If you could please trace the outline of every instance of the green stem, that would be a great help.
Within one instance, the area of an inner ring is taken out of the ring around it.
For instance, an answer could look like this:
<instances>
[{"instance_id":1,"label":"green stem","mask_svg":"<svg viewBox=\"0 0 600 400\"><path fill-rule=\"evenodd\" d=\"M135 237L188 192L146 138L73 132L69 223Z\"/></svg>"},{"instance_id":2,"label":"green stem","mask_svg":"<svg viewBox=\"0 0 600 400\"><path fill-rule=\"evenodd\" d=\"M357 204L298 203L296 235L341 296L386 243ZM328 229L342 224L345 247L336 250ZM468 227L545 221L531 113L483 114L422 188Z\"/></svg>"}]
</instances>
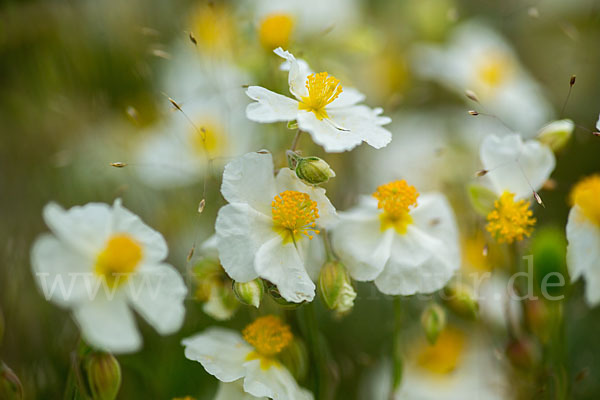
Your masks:
<instances>
[{"instance_id":1,"label":"green stem","mask_svg":"<svg viewBox=\"0 0 600 400\"><path fill-rule=\"evenodd\" d=\"M401 382L403 369L402 360L401 337L400 337L402 326L402 301L400 296L395 296L393 299L393 316L394 324L392 348L393 362L393 376L391 397Z\"/></svg>"},{"instance_id":2,"label":"green stem","mask_svg":"<svg viewBox=\"0 0 600 400\"><path fill-rule=\"evenodd\" d=\"M309 345L311 355L312 363L315 367L315 372L314 376L315 382L315 400L326 400L330 398L329 376L327 366L327 362L324 345L321 335L318 329L318 325L313 303L308 303L303 307L304 325L306 333L306 339Z\"/></svg>"},{"instance_id":3,"label":"green stem","mask_svg":"<svg viewBox=\"0 0 600 400\"><path fill-rule=\"evenodd\" d=\"M295 151L299 141L302 131L299 129L298 129L295 135L290 149L291 151Z\"/></svg>"}]
</instances>

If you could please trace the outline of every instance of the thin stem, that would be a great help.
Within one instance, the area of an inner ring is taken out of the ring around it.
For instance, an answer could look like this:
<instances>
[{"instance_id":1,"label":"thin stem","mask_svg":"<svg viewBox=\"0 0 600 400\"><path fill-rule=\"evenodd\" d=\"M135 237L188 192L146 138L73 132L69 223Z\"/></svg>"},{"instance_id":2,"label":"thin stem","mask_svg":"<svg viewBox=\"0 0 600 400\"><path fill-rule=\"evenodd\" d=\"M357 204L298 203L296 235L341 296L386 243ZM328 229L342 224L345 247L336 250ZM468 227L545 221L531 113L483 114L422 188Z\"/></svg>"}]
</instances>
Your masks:
<instances>
[{"instance_id":1,"label":"thin stem","mask_svg":"<svg viewBox=\"0 0 600 400\"><path fill-rule=\"evenodd\" d=\"M299 129L298 129L294 137L292 144L290 148L291 151L295 151L299 141L302 131Z\"/></svg>"},{"instance_id":2,"label":"thin stem","mask_svg":"<svg viewBox=\"0 0 600 400\"><path fill-rule=\"evenodd\" d=\"M331 261L335 260L335 257L331 246L330 239L328 233L325 229L321 229L321 233L323 237L327 261Z\"/></svg>"},{"instance_id":3,"label":"thin stem","mask_svg":"<svg viewBox=\"0 0 600 400\"><path fill-rule=\"evenodd\" d=\"M394 393L399 386L402 378L403 367L402 360L400 335L402 327L402 310L401 297L396 295L393 299L393 309L394 317L393 315L394 324L392 348L393 362L393 375L392 386L390 396L393 398Z\"/></svg>"},{"instance_id":4,"label":"thin stem","mask_svg":"<svg viewBox=\"0 0 600 400\"><path fill-rule=\"evenodd\" d=\"M309 346L311 355L312 362L315 367L315 372L314 376L315 382L315 400L326 400L330 398L329 391L329 378L327 368L327 362L324 345L319 330L313 303L307 303L302 309L304 319L303 323L305 330L305 336Z\"/></svg>"}]
</instances>

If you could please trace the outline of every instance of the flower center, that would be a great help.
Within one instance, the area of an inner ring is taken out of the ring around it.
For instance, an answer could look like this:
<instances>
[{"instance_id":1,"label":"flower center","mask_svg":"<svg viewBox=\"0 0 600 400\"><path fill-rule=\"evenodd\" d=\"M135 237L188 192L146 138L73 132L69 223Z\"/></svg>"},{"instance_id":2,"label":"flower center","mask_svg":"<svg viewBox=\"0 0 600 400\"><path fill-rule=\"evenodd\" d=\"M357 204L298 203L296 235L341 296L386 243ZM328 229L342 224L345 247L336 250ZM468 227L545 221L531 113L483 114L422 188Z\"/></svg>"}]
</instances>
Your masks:
<instances>
[{"instance_id":1,"label":"flower center","mask_svg":"<svg viewBox=\"0 0 600 400\"><path fill-rule=\"evenodd\" d=\"M235 29L235 22L232 11L227 7L217 1L217 4L204 4L198 7L192 15L191 20L191 29L198 45L202 46L204 50L212 51L218 53L231 49L236 36Z\"/></svg>"},{"instance_id":2,"label":"flower center","mask_svg":"<svg viewBox=\"0 0 600 400\"><path fill-rule=\"evenodd\" d=\"M275 196L272 202L272 217L276 227L280 230L284 237L284 241L295 241L301 237L301 235L306 235L309 239L313 239L313 234L319 234L319 230L315 229L316 225L315 221L319 218L317 202L311 200L308 194L302 192L287 190Z\"/></svg>"},{"instance_id":3,"label":"flower center","mask_svg":"<svg viewBox=\"0 0 600 400\"><path fill-rule=\"evenodd\" d=\"M590 176L583 179L576 184L571 193L571 203L580 207L585 216L598 226L600 226L600 174L597 174Z\"/></svg>"},{"instance_id":4,"label":"flower center","mask_svg":"<svg viewBox=\"0 0 600 400\"><path fill-rule=\"evenodd\" d=\"M492 88L496 88L500 86L505 82L512 72L512 63L508 57L502 54L492 53L488 53L481 59L477 68L477 74L482 83L487 86Z\"/></svg>"},{"instance_id":5,"label":"flower center","mask_svg":"<svg viewBox=\"0 0 600 400\"><path fill-rule=\"evenodd\" d=\"M287 324L283 323L279 317L272 315L267 315L258 318L253 322L245 327L242 334L247 343L253 346L260 357L271 358L280 353L283 349L289 345L293 338L290 328ZM256 358L256 355L251 358Z\"/></svg>"},{"instance_id":6,"label":"flower center","mask_svg":"<svg viewBox=\"0 0 600 400\"><path fill-rule=\"evenodd\" d=\"M226 136L222 127L216 122L204 118L199 122L195 122L191 134L192 145L197 152L197 153L208 156L208 158L212 158L220 156L227 147L227 143Z\"/></svg>"},{"instance_id":7,"label":"flower center","mask_svg":"<svg viewBox=\"0 0 600 400\"><path fill-rule=\"evenodd\" d=\"M126 281L131 273L135 272L142 258L142 247L137 241L126 234L117 234L110 237L104 249L97 255L95 267L95 273L106 281L110 287L117 287Z\"/></svg>"},{"instance_id":8,"label":"flower center","mask_svg":"<svg viewBox=\"0 0 600 400\"><path fill-rule=\"evenodd\" d=\"M329 76L327 72L320 72L322 73L312 74L307 77L306 87L308 90L309 95L301 98L302 102L299 102L299 109L315 112L314 113L318 120L321 120L328 117L325 107L336 99L342 91L342 87L339 80L332 76Z\"/></svg>"},{"instance_id":9,"label":"flower center","mask_svg":"<svg viewBox=\"0 0 600 400\"><path fill-rule=\"evenodd\" d=\"M512 243L516 240L519 241L532 233L536 219L532 217L533 213L529 208L529 202L523 199L518 201L514 201L514 194L509 192L504 192L499 199L494 202L494 209L487 216L488 223L485 227L499 243Z\"/></svg>"},{"instance_id":10,"label":"flower center","mask_svg":"<svg viewBox=\"0 0 600 400\"><path fill-rule=\"evenodd\" d=\"M459 364L465 341L464 335L459 330L448 328L441 332L435 344L433 345L426 344L418 353L417 362L419 366L432 373L442 375L452 372Z\"/></svg>"},{"instance_id":11,"label":"flower center","mask_svg":"<svg viewBox=\"0 0 600 400\"><path fill-rule=\"evenodd\" d=\"M400 234L405 234L407 230L408 225L413 222L410 212L411 208L417 205L417 199L419 195L415 187L407 184L405 180L394 181L380 186L376 190L372 195L378 200L378 209L383 209L383 213L380 215L382 232L392 227Z\"/></svg>"},{"instance_id":12,"label":"flower center","mask_svg":"<svg viewBox=\"0 0 600 400\"><path fill-rule=\"evenodd\" d=\"M259 28L259 38L260 42L265 49L271 50L278 47L287 47L293 28L294 22L291 16L287 14L278 13L274 13L268 15L263 19Z\"/></svg>"}]
</instances>

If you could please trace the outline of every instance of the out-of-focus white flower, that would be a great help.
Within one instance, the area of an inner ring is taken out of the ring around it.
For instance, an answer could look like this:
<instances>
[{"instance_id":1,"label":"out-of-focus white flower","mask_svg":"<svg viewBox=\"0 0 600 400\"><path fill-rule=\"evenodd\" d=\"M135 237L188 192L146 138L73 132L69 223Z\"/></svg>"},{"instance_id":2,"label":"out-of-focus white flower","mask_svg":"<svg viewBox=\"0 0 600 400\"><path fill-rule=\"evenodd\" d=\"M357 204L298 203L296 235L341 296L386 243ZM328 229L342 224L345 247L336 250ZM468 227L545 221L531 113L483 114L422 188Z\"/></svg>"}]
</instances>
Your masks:
<instances>
[{"instance_id":1,"label":"out-of-focus white flower","mask_svg":"<svg viewBox=\"0 0 600 400\"><path fill-rule=\"evenodd\" d=\"M192 337L183 340L186 358L200 362L209 374L214 376L222 382L232 382L241 383L245 392L258 397L262 396L280 400L308 400L313 398L312 394L298 385L292 375L277 359L278 354L288 346L293 339L293 335L288 325L284 324L279 318L272 315L267 315L257 319L243 330L242 335L234 331L222 328L214 327Z\"/></svg>"},{"instance_id":2,"label":"out-of-focus white flower","mask_svg":"<svg viewBox=\"0 0 600 400\"><path fill-rule=\"evenodd\" d=\"M336 225L332 233L332 242L334 249L355 280L362 281L374 281L379 290L386 294L397 295L411 295L417 293L429 293L441 289L460 266L460 256L457 228L453 213L445 197L438 193L419 194L414 187L401 180L379 186L373 197L363 197L357 207L340 215L340 223Z\"/></svg>"},{"instance_id":3,"label":"out-of-focus white flower","mask_svg":"<svg viewBox=\"0 0 600 400\"><path fill-rule=\"evenodd\" d=\"M311 134L312 139L328 152L341 152L353 149L364 141L376 148L385 147L391 140L391 133L381 126L392 121L387 117L381 116L382 108L372 109L364 105L357 105L366 97L354 88L342 88L340 81L326 72L312 73L305 63L299 63L291 53L278 48L274 52L286 60L289 73L288 81L290 90L295 99L278 94L258 86L250 86L247 91L247 95L256 102L249 104L245 112L249 119L258 122L265 123L296 120L300 129Z\"/></svg>"},{"instance_id":4,"label":"out-of-focus white flower","mask_svg":"<svg viewBox=\"0 0 600 400\"><path fill-rule=\"evenodd\" d=\"M316 280L320 268L326 260L322 240L312 238L318 234L317 226L328 228L336 219L336 211L326 196L324 189L306 185L288 168L281 168L275 178L273 174L274 167L271 153L257 152L247 154L227 164L224 171L221 192L229 204L220 209L216 222L217 246L221 262L225 270L234 281L246 282L260 277L274 283L284 299L291 302L313 301L316 286L311 279Z\"/></svg>"},{"instance_id":5,"label":"out-of-focus white flower","mask_svg":"<svg viewBox=\"0 0 600 400\"><path fill-rule=\"evenodd\" d=\"M236 381L227 383L223 382L219 382L218 390L215 396L214 400L256 400L258 399L263 400L267 400L267 397L256 397L244 391L243 382L241 379Z\"/></svg>"},{"instance_id":6,"label":"out-of-focus white flower","mask_svg":"<svg viewBox=\"0 0 600 400\"><path fill-rule=\"evenodd\" d=\"M43 234L34 244L31 255L33 271L37 282L47 299L63 307L71 309L86 342L97 348L113 352L130 352L140 349L142 340L136 326L130 305L161 334L166 335L177 331L183 322L185 311L183 303L187 290L182 278L172 266L164 263L167 253L167 246L161 234L144 224L139 217L122 207L120 200L116 200L113 206L101 203L90 203L81 207L74 207L66 211L56 204L50 203L44 209L44 220L55 235Z\"/></svg>"},{"instance_id":7,"label":"out-of-focus white flower","mask_svg":"<svg viewBox=\"0 0 600 400\"><path fill-rule=\"evenodd\" d=\"M541 125L550 119L552 112L550 106L544 98L537 84L521 65L513 50L503 38L480 22L472 21L460 26L454 31L446 47L431 45L420 45L416 47L414 67L415 72L426 78L435 80L464 97L465 90L474 90L484 107L503 120L514 129L531 137Z\"/></svg>"},{"instance_id":8,"label":"out-of-focus white flower","mask_svg":"<svg viewBox=\"0 0 600 400\"><path fill-rule=\"evenodd\" d=\"M585 178L576 184L572 191L571 196L572 207L569 213L566 232L568 242L567 251L567 263L571 280L574 281L582 277L586 280L585 295L587 301L590 306L597 306L600 302L600 173Z\"/></svg>"}]
</instances>

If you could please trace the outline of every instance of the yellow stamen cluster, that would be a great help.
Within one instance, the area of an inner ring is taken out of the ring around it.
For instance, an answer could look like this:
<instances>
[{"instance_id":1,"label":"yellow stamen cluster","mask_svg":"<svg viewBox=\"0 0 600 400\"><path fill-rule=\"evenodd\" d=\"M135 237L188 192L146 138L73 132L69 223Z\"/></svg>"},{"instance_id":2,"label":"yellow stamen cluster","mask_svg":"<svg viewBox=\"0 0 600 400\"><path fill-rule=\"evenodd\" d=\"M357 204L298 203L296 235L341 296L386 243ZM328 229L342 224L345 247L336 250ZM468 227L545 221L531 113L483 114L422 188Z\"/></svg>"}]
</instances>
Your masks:
<instances>
[{"instance_id":1,"label":"yellow stamen cluster","mask_svg":"<svg viewBox=\"0 0 600 400\"><path fill-rule=\"evenodd\" d=\"M287 238L294 240L299 239L298 235L305 235L312 239L312 234L319 234L319 230L315 229L316 225L316 221L319 217L317 202L312 200L308 194L302 192L287 190L275 196L271 204L272 208L272 217L275 224L278 228L283 228L283 232Z\"/></svg>"},{"instance_id":2,"label":"yellow stamen cluster","mask_svg":"<svg viewBox=\"0 0 600 400\"><path fill-rule=\"evenodd\" d=\"M287 324L283 323L279 317L272 315L267 315L259 318L244 328L242 334L244 338L261 356L269 358L276 355L289 345L293 338L290 328Z\"/></svg>"},{"instance_id":3,"label":"yellow stamen cluster","mask_svg":"<svg viewBox=\"0 0 600 400\"><path fill-rule=\"evenodd\" d=\"M417 205L417 199L419 195L415 187L407 184L405 180L395 181L379 186L376 191L372 194L378 201L378 208L384 211L381 215L382 227L383 231L393 226L398 233L402 234L406 233L407 226L412 222L412 218L409 213L411 208Z\"/></svg>"},{"instance_id":4,"label":"yellow stamen cluster","mask_svg":"<svg viewBox=\"0 0 600 400\"><path fill-rule=\"evenodd\" d=\"M309 95L301 98L302 101L299 104L299 109L303 110L312 111L319 120L329 117L325 108L325 107L336 99L343 90L339 80L332 76L329 76L327 72L323 72L314 74L312 74L307 77L306 87L308 91Z\"/></svg>"},{"instance_id":5,"label":"yellow stamen cluster","mask_svg":"<svg viewBox=\"0 0 600 400\"><path fill-rule=\"evenodd\" d=\"M105 248L97 255L95 267L95 273L106 280L107 284L113 288L123 283L128 279L128 275L135 272L142 257L142 247L137 241L126 234L118 234L111 237L108 241Z\"/></svg>"},{"instance_id":6,"label":"yellow stamen cluster","mask_svg":"<svg viewBox=\"0 0 600 400\"><path fill-rule=\"evenodd\" d=\"M509 192L504 192L499 199L494 202L494 210L488 214L486 228L499 243L512 243L516 240L519 241L532 233L536 220L533 216L533 212L529 209L529 202L523 199L518 201L514 201L514 194Z\"/></svg>"},{"instance_id":7,"label":"yellow stamen cluster","mask_svg":"<svg viewBox=\"0 0 600 400\"><path fill-rule=\"evenodd\" d=\"M193 129L192 136L192 143L197 152L210 158L219 157L223 151L227 149L228 145L226 136L223 127L217 122L205 117L202 117L195 120L194 125L190 128Z\"/></svg>"},{"instance_id":8,"label":"yellow stamen cluster","mask_svg":"<svg viewBox=\"0 0 600 400\"><path fill-rule=\"evenodd\" d=\"M512 64L510 58L502 54L491 53L484 56L479 64L477 71L480 80L486 85L492 88L496 88L502 85L512 73Z\"/></svg>"},{"instance_id":9,"label":"yellow stamen cluster","mask_svg":"<svg viewBox=\"0 0 600 400\"><path fill-rule=\"evenodd\" d=\"M262 21L259 28L259 39L261 44L265 49L270 50L279 47L287 47L293 29L294 23L290 15L286 14L274 13L266 16Z\"/></svg>"},{"instance_id":10,"label":"yellow stamen cluster","mask_svg":"<svg viewBox=\"0 0 600 400\"><path fill-rule=\"evenodd\" d=\"M595 174L580 180L571 191L571 204L579 207L585 216L587 218L595 224L600 226L600 174Z\"/></svg>"},{"instance_id":11,"label":"yellow stamen cluster","mask_svg":"<svg viewBox=\"0 0 600 400\"><path fill-rule=\"evenodd\" d=\"M419 351L417 362L419 366L435 374L446 374L455 370L459 363L463 351L465 339L463 333L455 329L448 328L441 332L437 340L433 346L428 344Z\"/></svg>"}]
</instances>

